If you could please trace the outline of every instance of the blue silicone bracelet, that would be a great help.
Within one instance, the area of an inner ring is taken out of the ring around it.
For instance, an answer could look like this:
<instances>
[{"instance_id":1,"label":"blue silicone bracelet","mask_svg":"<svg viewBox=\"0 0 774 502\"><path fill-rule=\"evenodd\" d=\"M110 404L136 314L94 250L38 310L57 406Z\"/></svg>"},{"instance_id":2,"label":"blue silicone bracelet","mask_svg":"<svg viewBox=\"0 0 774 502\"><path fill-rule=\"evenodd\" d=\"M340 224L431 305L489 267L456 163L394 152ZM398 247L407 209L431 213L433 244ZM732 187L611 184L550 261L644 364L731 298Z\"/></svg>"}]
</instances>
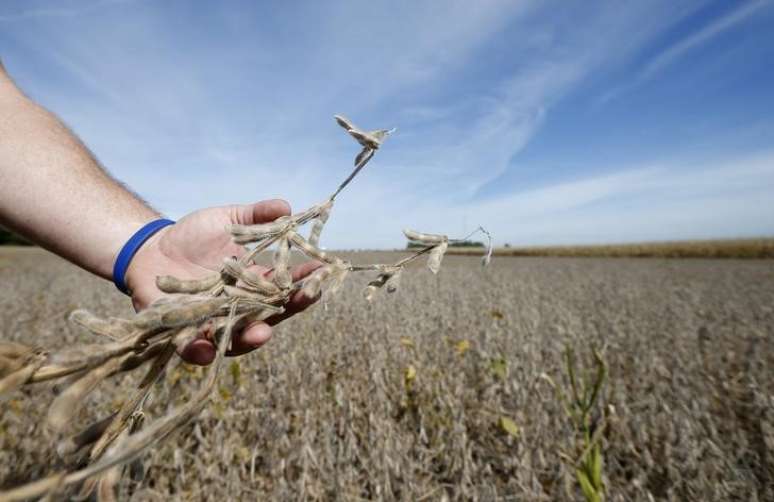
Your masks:
<instances>
[{"instance_id":1,"label":"blue silicone bracelet","mask_svg":"<svg viewBox=\"0 0 774 502\"><path fill-rule=\"evenodd\" d=\"M125 282L125 275L133 257L142 245L154 234L165 227L174 224L174 221L166 219L157 219L145 225L136 232L125 244L122 248L117 257L113 269L113 282L119 290L128 295L130 294L127 286Z\"/></svg>"}]
</instances>

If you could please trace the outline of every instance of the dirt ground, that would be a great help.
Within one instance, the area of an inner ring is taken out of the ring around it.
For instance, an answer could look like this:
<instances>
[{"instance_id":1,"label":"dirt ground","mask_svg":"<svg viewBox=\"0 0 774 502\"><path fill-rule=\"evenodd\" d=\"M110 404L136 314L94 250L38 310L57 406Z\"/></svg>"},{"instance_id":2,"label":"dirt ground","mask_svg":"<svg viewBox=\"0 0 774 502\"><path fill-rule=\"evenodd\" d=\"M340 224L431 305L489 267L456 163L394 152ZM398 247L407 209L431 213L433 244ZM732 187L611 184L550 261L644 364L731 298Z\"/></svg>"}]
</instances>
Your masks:
<instances>
[{"instance_id":1,"label":"dirt ground","mask_svg":"<svg viewBox=\"0 0 774 502\"><path fill-rule=\"evenodd\" d=\"M592 346L601 349L610 371L598 417L603 422L603 476L608 500L774 500L774 260L742 260L587 258L499 258L483 270L477 258L449 256L438 277L419 267L404 276L400 291L369 304L361 296L367 277L354 278L330 301L279 326L266 348L230 362L221 376L218 395L198 419L143 458L135 480L123 482L121 500L374 500L580 500L574 469L560 458L560 452L574 452L576 435L545 375L566 386L561 353L568 344L586 361ZM114 287L39 249L0 248L0 337L52 348L96 341L64 319L73 308L87 308L100 315L130 315L132 306ZM25 388L0 403L0 487L8 488L51 472L73 460L56 455L57 438L42 425L47 406L58 388L43 384ZM201 380L201 371L182 364L169 371L154 393L149 419L184 401ZM106 383L91 395L68 433L110 412L136 381L131 376ZM502 427L504 417L517 426L515 430ZM362 262L374 259L360 254L349 258ZM379 254L392 262L398 254Z\"/></svg>"}]
</instances>

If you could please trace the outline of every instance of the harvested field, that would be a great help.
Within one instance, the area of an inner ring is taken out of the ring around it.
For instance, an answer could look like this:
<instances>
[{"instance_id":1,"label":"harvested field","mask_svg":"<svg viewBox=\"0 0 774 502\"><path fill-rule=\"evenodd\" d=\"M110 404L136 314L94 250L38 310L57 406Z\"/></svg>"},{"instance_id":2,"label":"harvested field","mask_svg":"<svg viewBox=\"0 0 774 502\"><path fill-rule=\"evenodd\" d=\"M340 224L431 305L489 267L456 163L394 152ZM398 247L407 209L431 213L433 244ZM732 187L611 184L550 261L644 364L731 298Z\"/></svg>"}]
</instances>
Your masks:
<instances>
[{"instance_id":1,"label":"harvested field","mask_svg":"<svg viewBox=\"0 0 774 502\"><path fill-rule=\"evenodd\" d=\"M706 240L618 244L516 247L502 247L494 250L494 256L529 257L626 257L655 258L712 258L755 259L774 258L774 238L753 238L746 239ZM486 250L482 247L451 247L448 254L471 255L482 255Z\"/></svg>"},{"instance_id":2,"label":"harvested field","mask_svg":"<svg viewBox=\"0 0 774 502\"><path fill-rule=\"evenodd\" d=\"M567 343L586 361L592 345L602 349L610 374L602 394L607 422L602 434L603 470L608 500L774 500L774 261L752 260L553 258L499 258L483 271L476 257L448 256L438 277L422 269L404 276L400 291L368 305L361 293L367 277L353 278L325 309L322 305L281 325L266 348L233 361L221 380L218 396L200 418L143 458L144 481L122 484L126 500L301 500L472 500L579 500L574 470L559 458L560 451L573 452L574 433L554 392L541 374L563 383L562 351ZM0 337L56 347L90 341L89 335L65 322L66 313L81 306L101 314L129 314L131 305L114 287L38 249L0 248ZM8 488L54 471L63 461L56 455L56 438L41 426L54 386L28 387L3 402L0 420L0 487ZM200 370L179 364L159 385L149 410L157 416L184 399L200 380ZM93 395L72 430L109 412L133 383L130 378L109 382ZM380 257L353 255L353 261L372 261Z\"/></svg>"}]
</instances>

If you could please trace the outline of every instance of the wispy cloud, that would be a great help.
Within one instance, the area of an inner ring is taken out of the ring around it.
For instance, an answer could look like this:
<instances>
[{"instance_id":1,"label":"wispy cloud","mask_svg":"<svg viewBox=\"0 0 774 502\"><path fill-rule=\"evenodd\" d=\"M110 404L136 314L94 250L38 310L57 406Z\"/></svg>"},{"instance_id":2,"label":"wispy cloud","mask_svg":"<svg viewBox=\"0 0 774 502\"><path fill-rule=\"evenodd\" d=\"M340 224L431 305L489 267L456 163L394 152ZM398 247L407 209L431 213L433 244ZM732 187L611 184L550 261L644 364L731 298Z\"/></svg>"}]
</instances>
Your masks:
<instances>
[{"instance_id":1,"label":"wispy cloud","mask_svg":"<svg viewBox=\"0 0 774 502\"><path fill-rule=\"evenodd\" d=\"M557 241L593 238L583 230L583 218L606 218L598 208L626 197L663 201L655 184L673 182L687 191L686 167L665 152L662 167L642 167L637 158L602 175L594 163L581 160L571 179L544 181L540 173L531 185L541 188L526 192L509 186L504 197L489 199L481 190L504 174L552 121L562 120L555 110L606 69L623 62L700 4L691 2L677 16L671 1L635 3L625 10L570 2L484 2L472 10L466 1L446 2L444 9L415 2L369 3L341 2L267 6L250 2L209 3L205 13L182 8L177 2L138 2L130 7L114 2L77 3L67 14L4 14L5 64L30 95L63 117L115 174L161 210L175 217L204 206L285 196L297 208L320 201L347 175L358 147L332 122L333 113L345 113L362 126L400 128L337 204L337 214L330 224L326 246L400 246L400 227L414 225L458 235L479 223L492 226L500 242ZM610 224L611 231L597 234L614 240L636 226ZM606 210L638 222L649 210L643 207L630 212ZM699 205L720 186L698 187L703 196L687 197ZM702 39L676 52L675 58L689 53ZM744 176L769 180L767 170ZM729 171L708 171L714 179ZM704 230L718 228L705 220ZM754 183L740 191L754 192Z\"/></svg>"},{"instance_id":2,"label":"wispy cloud","mask_svg":"<svg viewBox=\"0 0 774 502\"><path fill-rule=\"evenodd\" d=\"M713 20L697 31L675 42L667 48L657 54L626 83L614 87L603 94L597 100L597 104L603 104L619 97L651 80L690 53L715 38L750 19L752 15L773 4L772 0L751 0L744 2L738 2L734 8L723 16ZM685 10L684 15L692 14L693 10Z\"/></svg>"},{"instance_id":3,"label":"wispy cloud","mask_svg":"<svg viewBox=\"0 0 774 502\"><path fill-rule=\"evenodd\" d=\"M87 13L96 9L114 4L131 2L136 0L103 0L79 6L67 8L63 7L56 7L25 9L15 13L7 14L0 14L0 22L7 22L38 18L61 17L72 17Z\"/></svg>"},{"instance_id":4,"label":"wispy cloud","mask_svg":"<svg viewBox=\"0 0 774 502\"><path fill-rule=\"evenodd\" d=\"M716 19L698 31L677 42L656 56L645 66L640 75L639 79L648 79L652 77L685 56L691 51L708 42L712 39L740 24L765 7L773 5L771 0L752 0L748 2L739 2L738 6L726 15Z\"/></svg>"}]
</instances>

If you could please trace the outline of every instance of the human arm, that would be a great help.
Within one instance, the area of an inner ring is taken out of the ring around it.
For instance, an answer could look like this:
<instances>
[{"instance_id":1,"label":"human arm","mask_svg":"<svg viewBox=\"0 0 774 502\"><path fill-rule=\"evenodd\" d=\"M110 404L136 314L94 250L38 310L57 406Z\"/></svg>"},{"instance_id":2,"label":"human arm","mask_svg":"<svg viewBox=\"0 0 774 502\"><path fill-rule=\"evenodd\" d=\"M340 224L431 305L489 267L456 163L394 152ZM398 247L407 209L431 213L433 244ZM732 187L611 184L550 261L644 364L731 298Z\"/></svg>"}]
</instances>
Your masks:
<instances>
[{"instance_id":1,"label":"human arm","mask_svg":"<svg viewBox=\"0 0 774 502\"><path fill-rule=\"evenodd\" d=\"M0 64L0 223L30 240L103 278L111 280L116 256L126 241L144 224L159 218L160 214L110 176L78 138L56 117L23 94ZM130 263L126 276L135 309L142 309L163 295L154 285L156 275L169 274L184 278L198 278L218 270L223 257L243 254L245 249L232 243L224 229L230 223L249 224L272 220L290 212L289 204L277 200L248 205L238 205L200 210L153 235L139 250ZM285 317L278 317L248 327L234 341L234 352L241 353L259 346L270 337L270 326ZM190 362L207 364L214 356L214 347L207 340L196 340L181 355ZM311 302L297 295L286 308L289 314L302 309ZM301 277L311 271L315 265L307 265L296 271L296 276Z\"/></svg>"}]
</instances>

